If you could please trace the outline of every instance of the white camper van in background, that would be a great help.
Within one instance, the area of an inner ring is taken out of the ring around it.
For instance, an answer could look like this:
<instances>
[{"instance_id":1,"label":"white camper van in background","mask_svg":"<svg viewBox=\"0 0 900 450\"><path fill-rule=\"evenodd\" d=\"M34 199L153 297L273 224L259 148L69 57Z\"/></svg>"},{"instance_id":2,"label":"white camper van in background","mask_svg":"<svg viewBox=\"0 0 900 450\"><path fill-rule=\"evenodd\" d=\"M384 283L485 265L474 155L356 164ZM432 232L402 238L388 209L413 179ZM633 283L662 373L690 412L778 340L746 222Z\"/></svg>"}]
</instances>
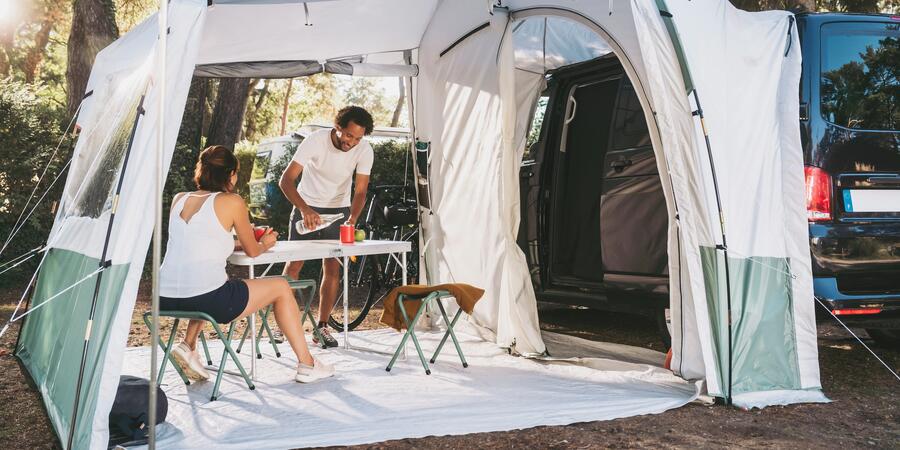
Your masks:
<instances>
[{"instance_id":1,"label":"white camper van in background","mask_svg":"<svg viewBox=\"0 0 900 450\"><path fill-rule=\"evenodd\" d=\"M329 125L304 125L294 132L288 135L269 138L262 141L257 146L256 157L249 185L250 200L249 205L250 213L254 220L264 222L268 219L271 207L278 202L286 201L278 186L278 181L282 173L275 173L271 168L287 154L292 154L303 140L312 133L318 130L333 128ZM409 130L405 128L385 127L375 127L372 134L366 137L373 146L381 142L392 140L405 140L409 138Z\"/></svg>"}]
</instances>

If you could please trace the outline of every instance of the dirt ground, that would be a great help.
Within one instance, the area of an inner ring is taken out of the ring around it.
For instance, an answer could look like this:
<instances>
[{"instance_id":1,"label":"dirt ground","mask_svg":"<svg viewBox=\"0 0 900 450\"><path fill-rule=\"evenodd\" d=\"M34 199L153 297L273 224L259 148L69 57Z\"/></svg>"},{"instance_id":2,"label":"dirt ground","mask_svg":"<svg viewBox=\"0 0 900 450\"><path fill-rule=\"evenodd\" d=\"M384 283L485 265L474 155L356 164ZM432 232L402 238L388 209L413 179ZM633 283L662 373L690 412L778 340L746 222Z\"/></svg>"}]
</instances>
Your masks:
<instances>
[{"instance_id":1,"label":"dirt ground","mask_svg":"<svg viewBox=\"0 0 900 450\"><path fill-rule=\"evenodd\" d=\"M900 383L839 326L821 322L819 329L819 346L822 384L825 392L834 402L829 404L787 406L748 411L728 407L693 404L661 414L606 421L457 436L442 436L392 441L358 447L375 449L436 448L642 448L724 447L823 448L900 448ZM37 392L28 385L12 353L19 328L15 323L0 342L0 449L59 448ZM579 309L552 308L541 311L542 328L585 338L614 342L662 350L654 322L641 317ZM149 290L142 286L128 345L143 345L149 342L149 333L140 318L140 313L147 309ZM20 293L0 290L0 328L7 322ZM900 369L900 349L874 348L896 370ZM372 311L364 327L375 327L381 311ZM866 338L864 330L853 330ZM566 405L547 405L562 408Z\"/></svg>"}]
</instances>

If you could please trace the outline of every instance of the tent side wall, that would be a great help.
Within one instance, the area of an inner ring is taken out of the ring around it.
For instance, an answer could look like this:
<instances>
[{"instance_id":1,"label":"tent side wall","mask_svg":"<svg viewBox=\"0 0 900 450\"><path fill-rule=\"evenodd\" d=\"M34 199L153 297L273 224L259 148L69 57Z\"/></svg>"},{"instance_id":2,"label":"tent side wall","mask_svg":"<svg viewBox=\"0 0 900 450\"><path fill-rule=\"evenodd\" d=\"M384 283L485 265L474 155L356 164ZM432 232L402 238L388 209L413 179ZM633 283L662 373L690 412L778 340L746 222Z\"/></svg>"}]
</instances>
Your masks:
<instances>
[{"instance_id":1,"label":"tent side wall","mask_svg":"<svg viewBox=\"0 0 900 450\"><path fill-rule=\"evenodd\" d=\"M800 72L800 50L791 14L779 11L752 13L741 11L722 0L697 0L690 2L671 2L667 5L679 34L672 39L680 41L694 91L689 91L692 109L703 112L694 118L695 143L706 144L695 147L707 181L705 193L709 209L721 204L721 226L725 237L699 243L702 278L706 293L705 305L698 296L694 300L696 323L709 323L721 395L731 397L736 404L748 407L802 401L825 401L819 385L807 227L803 203L803 166L798 127L799 114L797 102ZM718 231L720 224L711 222L710 227Z\"/></svg>"},{"instance_id":2,"label":"tent side wall","mask_svg":"<svg viewBox=\"0 0 900 450\"><path fill-rule=\"evenodd\" d=\"M156 16L151 17L98 54L87 89L94 92L84 103L78 121L82 128L60 208L49 242L50 249L41 270L32 307L98 267L111 212L115 210L115 219L109 238L107 259L112 264L104 273L91 335L73 448L105 449L108 441L108 412L115 397L137 292L154 223L143 219L148 207L155 202L155 171L146 169L156 165L157 130L163 115L167 119L164 162L168 168L186 100L206 7L204 2L196 0L175 0L170 7L169 46L180 51L167 53L167 109L164 114L154 108L159 93L152 81L157 35ZM37 383L55 429L65 447L70 429L75 387L94 284L91 279L49 303L26 318L18 353L30 375ZM110 121L105 112L144 94L144 114L139 118L126 171L122 174L120 165L112 167L116 179L123 178L120 197L104 204L102 214L95 217L84 214L85 190L95 189L101 203L109 194L102 191L103 183L92 182L91 170L97 170L96 149L108 144L104 137L122 121ZM79 173L90 175L86 181Z\"/></svg>"}]
</instances>

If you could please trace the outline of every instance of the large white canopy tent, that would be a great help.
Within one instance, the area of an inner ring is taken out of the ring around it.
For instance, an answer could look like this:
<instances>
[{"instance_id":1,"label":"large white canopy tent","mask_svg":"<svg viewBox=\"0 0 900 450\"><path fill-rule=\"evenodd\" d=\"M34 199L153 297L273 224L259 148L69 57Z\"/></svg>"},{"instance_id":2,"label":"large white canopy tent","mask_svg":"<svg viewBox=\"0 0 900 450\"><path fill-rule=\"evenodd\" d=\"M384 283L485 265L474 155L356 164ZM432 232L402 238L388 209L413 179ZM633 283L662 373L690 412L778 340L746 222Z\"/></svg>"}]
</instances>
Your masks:
<instances>
[{"instance_id":1,"label":"large white canopy tent","mask_svg":"<svg viewBox=\"0 0 900 450\"><path fill-rule=\"evenodd\" d=\"M796 98L800 73L800 51L791 15L785 12L746 13L721 0L611 0L607 2L584 0L326 0L301 2L285 0L174 0L169 3L167 45L161 52L155 15L103 50L96 59L78 121L82 131L33 297L37 309L24 325L17 353L40 388L53 424L61 437L70 434L73 405L78 413L72 446L100 448L106 444L106 416L114 396L143 264L154 224L144 214L156 201L157 132L164 130L162 164L168 167L192 76L294 77L319 72L412 77L413 134L430 148L427 200L420 198L427 282L468 282L487 289L470 321L489 339L524 356L543 354L535 297L525 259L515 241L519 220L518 169L532 112L547 70L613 52L637 91L649 127L669 212L668 253L673 331L673 370L686 379L705 379L708 393L746 407L825 400L820 391ZM83 368L84 383L77 403L72 374ZM84 278L89 280L43 306L42 301ZM84 360L81 353L85 327L94 329ZM165 79L165 111L158 109L161 80Z\"/></svg>"}]
</instances>

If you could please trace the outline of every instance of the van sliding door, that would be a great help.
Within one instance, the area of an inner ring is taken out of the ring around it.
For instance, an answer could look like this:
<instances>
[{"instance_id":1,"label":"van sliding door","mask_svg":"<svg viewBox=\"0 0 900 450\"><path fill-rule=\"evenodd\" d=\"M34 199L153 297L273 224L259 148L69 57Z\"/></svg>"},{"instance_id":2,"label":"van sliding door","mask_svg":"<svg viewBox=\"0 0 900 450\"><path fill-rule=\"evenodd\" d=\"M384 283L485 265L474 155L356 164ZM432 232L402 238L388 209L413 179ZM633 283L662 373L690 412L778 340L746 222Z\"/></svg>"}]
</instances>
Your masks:
<instances>
[{"instance_id":1,"label":"van sliding door","mask_svg":"<svg viewBox=\"0 0 900 450\"><path fill-rule=\"evenodd\" d=\"M575 85L569 89L557 155L552 219L551 272L554 284L571 284L578 285L584 282L599 282L603 281L600 222L602 182L605 159L610 139L610 126L621 76Z\"/></svg>"}]
</instances>

